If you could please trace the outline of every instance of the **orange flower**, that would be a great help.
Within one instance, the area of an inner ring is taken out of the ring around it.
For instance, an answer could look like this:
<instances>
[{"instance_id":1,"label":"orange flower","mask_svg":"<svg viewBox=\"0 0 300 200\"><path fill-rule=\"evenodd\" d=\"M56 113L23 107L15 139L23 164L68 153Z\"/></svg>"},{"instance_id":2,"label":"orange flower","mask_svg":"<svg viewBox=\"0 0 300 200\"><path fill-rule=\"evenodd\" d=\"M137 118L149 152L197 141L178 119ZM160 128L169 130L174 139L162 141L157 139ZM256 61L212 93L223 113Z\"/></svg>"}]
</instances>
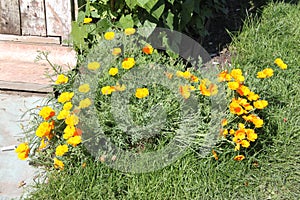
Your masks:
<instances>
[{"instance_id":1,"label":"orange flower","mask_svg":"<svg viewBox=\"0 0 300 200\"><path fill-rule=\"evenodd\" d=\"M47 106L44 107L40 110L39 115L43 117L44 120L48 120L52 117L55 116L55 112L51 107Z\"/></svg>"},{"instance_id":2,"label":"orange flower","mask_svg":"<svg viewBox=\"0 0 300 200\"><path fill-rule=\"evenodd\" d=\"M225 118L221 120L221 124L222 126L226 126L228 123L227 118L226 120Z\"/></svg>"},{"instance_id":3,"label":"orange flower","mask_svg":"<svg viewBox=\"0 0 300 200\"><path fill-rule=\"evenodd\" d=\"M212 148L212 153L216 161L217 160L219 159L217 154Z\"/></svg>"},{"instance_id":4,"label":"orange flower","mask_svg":"<svg viewBox=\"0 0 300 200\"><path fill-rule=\"evenodd\" d=\"M199 89L202 94L202 95L207 96L212 96L217 94L218 92L218 90L217 85L214 84L209 81L210 80L205 79L203 80L201 80L201 84L199 85Z\"/></svg>"},{"instance_id":5,"label":"orange flower","mask_svg":"<svg viewBox=\"0 0 300 200\"><path fill-rule=\"evenodd\" d=\"M244 155L243 155L238 155L234 157L234 160L237 161L241 161L246 158L245 157Z\"/></svg>"},{"instance_id":6,"label":"orange flower","mask_svg":"<svg viewBox=\"0 0 300 200\"><path fill-rule=\"evenodd\" d=\"M150 55L153 53L153 48L150 44L146 44L142 49L142 50L145 54Z\"/></svg>"},{"instance_id":7,"label":"orange flower","mask_svg":"<svg viewBox=\"0 0 300 200\"><path fill-rule=\"evenodd\" d=\"M183 85L185 86L180 86L179 89L180 94L182 95L184 99L188 99L190 96L190 86L188 85Z\"/></svg>"},{"instance_id":8,"label":"orange flower","mask_svg":"<svg viewBox=\"0 0 300 200\"><path fill-rule=\"evenodd\" d=\"M246 96L250 93L250 89L247 87L243 85L240 85L236 91L238 92L236 93L240 93L238 94L242 96Z\"/></svg>"},{"instance_id":9,"label":"orange flower","mask_svg":"<svg viewBox=\"0 0 300 200\"><path fill-rule=\"evenodd\" d=\"M230 73L229 75L227 72L227 70L223 71L218 75L218 78L219 82L228 81L232 80L231 79Z\"/></svg>"}]
</instances>

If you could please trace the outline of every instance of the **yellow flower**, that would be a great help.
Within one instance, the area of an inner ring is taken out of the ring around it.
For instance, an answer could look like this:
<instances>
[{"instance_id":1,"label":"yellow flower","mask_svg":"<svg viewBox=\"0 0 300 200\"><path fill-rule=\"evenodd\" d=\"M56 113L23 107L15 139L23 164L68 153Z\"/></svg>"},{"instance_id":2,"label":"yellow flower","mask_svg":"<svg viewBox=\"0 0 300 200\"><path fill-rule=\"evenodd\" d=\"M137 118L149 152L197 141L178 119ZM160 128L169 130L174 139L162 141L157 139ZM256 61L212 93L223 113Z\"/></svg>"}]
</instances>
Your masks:
<instances>
[{"instance_id":1,"label":"yellow flower","mask_svg":"<svg viewBox=\"0 0 300 200\"><path fill-rule=\"evenodd\" d=\"M42 149L46 148L46 147L48 144L48 142L45 142L45 138L43 138L40 143L40 145L38 149L38 150L42 150Z\"/></svg>"},{"instance_id":2,"label":"yellow flower","mask_svg":"<svg viewBox=\"0 0 300 200\"><path fill-rule=\"evenodd\" d=\"M91 104L91 100L88 98L84 98L86 99L81 100L79 104L79 108L81 109L89 107Z\"/></svg>"},{"instance_id":3,"label":"yellow flower","mask_svg":"<svg viewBox=\"0 0 300 200\"><path fill-rule=\"evenodd\" d=\"M137 31L133 28L126 28L124 31L125 35L132 35Z\"/></svg>"},{"instance_id":4,"label":"yellow flower","mask_svg":"<svg viewBox=\"0 0 300 200\"><path fill-rule=\"evenodd\" d=\"M185 86L180 86L179 89L180 94L182 95L184 99L188 99L190 96L190 86L188 85L183 85Z\"/></svg>"},{"instance_id":5,"label":"yellow flower","mask_svg":"<svg viewBox=\"0 0 300 200\"><path fill-rule=\"evenodd\" d=\"M247 96L248 100L251 101L255 101L259 99L259 95L254 93L255 92L250 91L248 95Z\"/></svg>"},{"instance_id":6,"label":"yellow flower","mask_svg":"<svg viewBox=\"0 0 300 200\"><path fill-rule=\"evenodd\" d=\"M63 170L64 168L64 163L60 160L56 158L54 158L54 167L57 169Z\"/></svg>"},{"instance_id":7,"label":"yellow flower","mask_svg":"<svg viewBox=\"0 0 300 200\"><path fill-rule=\"evenodd\" d=\"M264 121L258 117L253 119L252 120L253 125L254 124L256 128L261 128L263 125Z\"/></svg>"},{"instance_id":8,"label":"yellow flower","mask_svg":"<svg viewBox=\"0 0 300 200\"><path fill-rule=\"evenodd\" d=\"M66 118L70 115L70 111L68 110L62 109L64 110L61 110L57 117L58 120L61 120Z\"/></svg>"},{"instance_id":9,"label":"yellow flower","mask_svg":"<svg viewBox=\"0 0 300 200\"><path fill-rule=\"evenodd\" d=\"M185 73L181 71L177 71L176 74L177 77L183 77L183 73Z\"/></svg>"},{"instance_id":10,"label":"yellow flower","mask_svg":"<svg viewBox=\"0 0 300 200\"><path fill-rule=\"evenodd\" d=\"M264 70L257 73L257 78L267 78L273 76L273 69L269 68L268 68L264 69Z\"/></svg>"},{"instance_id":11,"label":"yellow flower","mask_svg":"<svg viewBox=\"0 0 300 200\"><path fill-rule=\"evenodd\" d=\"M76 131L76 128L73 126L68 126L70 125L66 126L65 130L64 128L64 133L63 138L66 140L70 138L71 137L73 137Z\"/></svg>"},{"instance_id":12,"label":"yellow flower","mask_svg":"<svg viewBox=\"0 0 300 200\"><path fill-rule=\"evenodd\" d=\"M149 94L149 92L147 88L137 88L136 91L135 96L140 99L143 98L147 97Z\"/></svg>"},{"instance_id":13,"label":"yellow flower","mask_svg":"<svg viewBox=\"0 0 300 200\"><path fill-rule=\"evenodd\" d=\"M58 102L63 103L64 103L71 100L73 98L74 94L74 92L63 92L63 94L62 92L58 98Z\"/></svg>"},{"instance_id":14,"label":"yellow flower","mask_svg":"<svg viewBox=\"0 0 300 200\"><path fill-rule=\"evenodd\" d=\"M130 57L131 58L125 58L122 63L122 67L125 69L130 69L135 65L135 61L134 58Z\"/></svg>"},{"instance_id":15,"label":"yellow flower","mask_svg":"<svg viewBox=\"0 0 300 200\"><path fill-rule=\"evenodd\" d=\"M79 86L78 91L82 93L86 93L90 91L90 87L89 84L83 84Z\"/></svg>"},{"instance_id":16,"label":"yellow flower","mask_svg":"<svg viewBox=\"0 0 300 200\"><path fill-rule=\"evenodd\" d=\"M184 71L186 72L183 72L183 77L186 79L190 79L192 74L188 71Z\"/></svg>"},{"instance_id":17,"label":"yellow flower","mask_svg":"<svg viewBox=\"0 0 300 200\"><path fill-rule=\"evenodd\" d=\"M231 90L235 90L239 88L239 83L234 81L235 82L228 82L228 86Z\"/></svg>"},{"instance_id":18,"label":"yellow flower","mask_svg":"<svg viewBox=\"0 0 300 200\"><path fill-rule=\"evenodd\" d=\"M232 129L230 129L229 134L234 135L235 131Z\"/></svg>"},{"instance_id":19,"label":"yellow flower","mask_svg":"<svg viewBox=\"0 0 300 200\"><path fill-rule=\"evenodd\" d=\"M68 147L65 143L64 145L60 145L56 147L56 150L55 155L58 156L62 156L66 153L68 152Z\"/></svg>"},{"instance_id":20,"label":"yellow flower","mask_svg":"<svg viewBox=\"0 0 300 200\"><path fill-rule=\"evenodd\" d=\"M55 84L63 84L68 82L68 77L63 74L59 74L61 75L58 75L57 80L56 79Z\"/></svg>"},{"instance_id":21,"label":"yellow flower","mask_svg":"<svg viewBox=\"0 0 300 200\"><path fill-rule=\"evenodd\" d=\"M44 120L48 120L55 115L55 111L50 107L48 106L43 107L40 111L39 114Z\"/></svg>"},{"instance_id":22,"label":"yellow flower","mask_svg":"<svg viewBox=\"0 0 300 200\"><path fill-rule=\"evenodd\" d=\"M17 148L15 150L16 153L18 153L18 158L21 160L26 160L24 159L28 158L30 150L29 145L28 147L28 143L22 143L20 144L19 144Z\"/></svg>"},{"instance_id":23,"label":"yellow flower","mask_svg":"<svg viewBox=\"0 0 300 200\"><path fill-rule=\"evenodd\" d=\"M273 76L273 72L274 73L273 69L269 68L267 68L263 70L263 73L266 74L267 77L269 77Z\"/></svg>"},{"instance_id":24,"label":"yellow flower","mask_svg":"<svg viewBox=\"0 0 300 200\"><path fill-rule=\"evenodd\" d=\"M258 109L262 109L266 107L268 105L268 101L264 100L258 100L254 102L253 105L254 107Z\"/></svg>"},{"instance_id":25,"label":"yellow flower","mask_svg":"<svg viewBox=\"0 0 300 200\"><path fill-rule=\"evenodd\" d=\"M226 128L225 131L224 129L222 133L225 138L228 134L228 130Z\"/></svg>"},{"instance_id":26,"label":"yellow flower","mask_svg":"<svg viewBox=\"0 0 300 200\"><path fill-rule=\"evenodd\" d=\"M246 158L245 157L244 155L243 155L238 155L234 157L234 160L237 161L241 161Z\"/></svg>"},{"instance_id":27,"label":"yellow flower","mask_svg":"<svg viewBox=\"0 0 300 200\"><path fill-rule=\"evenodd\" d=\"M242 140L240 144L243 146L241 147L248 148L250 145L249 141L246 140Z\"/></svg>"},{"instance_id":28,"label":"yellow flower","mask_svg":"<svg viewBox=\"0 0 300 200\"><path fill-rule=\"evenodd\" d=\"M67 110L67 111L71 110L73 106L71 102L66 102L63 106L63 110Z\"/></svg>"},{"instance_id":29,"label":"yellow flower","mask_svg":"<svg viewBox=\"0 0 300 200\"><path fill-rule=\"evenodd\" d=\"M42 122L39 126L36 131L36 136L41 137L46 137L48 136L49 138L52 129L54 128L54 124L53 122L49 123L50 122Z\"/></svg>"},{"instance_id":30,"label":"yellow flower","mask_svg":"<svg viewBox=\"0 0 300 200\"><path fill-rule=\"evenodd\" d=\"M113 32L107 32L104 34L104 38L107 40L113 40L115 36L115 33Z\"/></svg>"},{"instance_id":31,"label":"yellow flower","mask_svg":"<svg viewBox=\"0 0 300 200\"><path fill-rule=\"evenodd\" d=\"M87 24L91 22L92 22L92 18L84 18L84 19L83 23L86 24Z\"/></svg>"},{"instance_id":32,"label":"yellow flower","mask_svg":"<svg viewBox=\"0 0 300 200\"><path fill-rule=\"evenodd\" d=\"M201 80L201 84L199 85L199 89L202 95L207 96L212 96L217 94L218 92L218 90L217 85L216 85L212 83L208 80L204 79L205 80Z\"/></svg>"},{"instance_id":33,"label":"yellow flower","mask_svg":"<svg viewBox=\"0 0 300 200\"><path fill-rule=\"evenodd\" d=\"M255 133L253 129L246 129L245 132L246 130L247 139L250 141L254 142L257 138L258 137L256 133Z\"/></svg>"},{"instance_id":34,"label":"yellow flower","mask_svg":"<svg viewBox=\"0 0 300 200\"><path fill-rule=\"evenodd\" d=\"M242 140L246 138L246 136L245 129L240 129L236 131L235 134L235 139L240 140Z\"/></svg>"},{"instance_id":35,"label":"yellow flower","mask_svg":"<svg viewBox=\"0 0 300 200\"><path fill-rule=\"evenodd\" d=\"M224 126L226 126L228 123L227 119L222 119L221 121L221 125Z\"/></svg>"},{"instance_id":36,"label":"yellow flower","mask_svg":"<svg viewBox=\"0 0 300 200\"><path fill-rule=\"evenodd\" d=\"M240 85L236 91L238 92L236 93L240 93L238 94L242 96L246 96L250 93L250 89L246 86L242 85Z\"/></svg>"},{"instance_id":37,"label":"yellow flower","mask_svg":"<svg viewBox=\"0 0 300 200\"><path fill-rule=\"evenodd\" d=\"M118 73L118 68L110 68L109 73L109 75L114 76Z\"/></svg>"},{"instance_id":38,"label":"yellow flower","mask_svg":"<svg viewBox=\"0 0 300 200\"><path fill-rule=\"evenodd\" d=\"M67 143L73 146L74 147L81 143L82 142L81 137L82 136L76 136L69 138L67 141Z\"/></svg>"},{"instance_id":39,"label":"yellow flower","mask_svg":"<svg viewBox=\"0 0 300 200\"><path fill-rule=\"evenodd\" d=\"M232 80L231 79L231 75L227 73L226 69L225 71L222 71L218 76L218 78L219 82L228 81Z\"/></svg>"},{"instance_id":40,"label":"yellow flower","mask_svg":"<svg viewBox=\"0 0 300 200\"><path fill-rule=\"evenodd\" d=\"M266 74L263 73L263 71L259 71L257 74L257 78L266 78L267 77Z\"/></svg>"},{"instance_id":41,"label":"yellow flower","mask_svg":"<svg viewBox=\"0 0 300 200\"><path fill-rule=\"evenodd\" d=\"M287 64L284 63L282 59L278 58L276 59L275 59L274 63L282 69L284 70L287 69Z\"/></svg>"},{"instance_id":42,"label":"yellow flower","mask_svg":"<svg viewBox=\"0 0 300 200\"><path fill-rule=\"evenodd\" d=\"M191 82L197 83L198 81L199 83L199 78L193 75L192 74L190 78Z\"/></svg>"},{"instance_id":43,"label":"yellow flower","mask_svg":"<svg viewBox=\"0 0 300 200\"><path fill-rule=\"evenodd\" d=\"M229 108L230 106L230 112L234 114L241 115L245 113L245 110L234 100L230 103Z\"/></svg>"},{"instance_id":44,"label":"yellow flower","mask_svg":"<svg viewBox=\"0 0 300 200\"><path fill-rule=\"evenodd\" d=\"M103 95L109 95L116 90L115 89L113 86L105 86L101 88L101 91Z\"/></svg>"},{"instance_id":45,"label":"yellow flower","mask_svg":"<svg viewBox=\"0 0 300 200\"><path fill-rule=\"evenodd\" d=\"M74 114L73 114L69 116L65 119L65 123L70 126L73 126L78 124L79 120L78 116L77 116Z\"/></svg>"},{"instance_id":46,"label":"yellow flower","mask_svg":"<svg viewBox=\"0 0 300 200\"><path fill-rule=\"evenodd\" d=\"M112 54L116 56L120 54L121 54L122 51L121 48L113 48Z\"/></svg>"},{"instance_id":47,"label":"yellow flower","mask_svg":"<svg viewBox=\"0 0 300 200\"><path fill-rule=\"evenodd\" d=\"M153 48L150 44L146 44L142 49L142 50L145 54L150 55L153 53Z\"/></svg>"},{"instance_id":48,"label":"yellow flower","mask_svg":"<svg viewBox=\"0 0 300 200\"><path fill-rule=\"evenodd\" d=\"M123 83L123 85L121 85L117 82L115 86L112 86L114 91L123 91L127 88L126 87Z\"/></svg>"},{"instance_id":49,"label":"yellow flower","mask_svg":"<svg viewBox=\"0 0 300 200\"><path fill-rule=\"evenodd\" d=\"M244 80L244 76L242 74L242 70L240 69L234 69L230 72L230 76L234 78L236 82L243 82Z\"/></svg>"},{"instance_id":50,"label":"yellow flower","mask_svg":"<svg viewBox=\"0 0 300 200\"><path fill-rule=\"evenodd\" d=\"M98 70L96 69L100 68L100 63L98 62L92 62L88 64L88 69L91 70Z\"/></svg>"}]
</instances>

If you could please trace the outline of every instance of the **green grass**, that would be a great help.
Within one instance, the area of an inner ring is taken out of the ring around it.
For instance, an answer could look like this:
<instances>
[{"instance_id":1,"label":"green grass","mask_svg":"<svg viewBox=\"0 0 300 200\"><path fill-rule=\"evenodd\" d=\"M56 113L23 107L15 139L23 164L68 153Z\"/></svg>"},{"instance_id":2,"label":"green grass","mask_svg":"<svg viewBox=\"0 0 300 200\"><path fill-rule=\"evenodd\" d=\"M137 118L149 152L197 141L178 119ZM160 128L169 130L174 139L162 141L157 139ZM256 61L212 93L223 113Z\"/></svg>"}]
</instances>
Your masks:
<instances>
[{"instance_id":1,"label":"green grass","mask_svg":"<svg viewBox=\"0 0 300 200\"><path fill-rule=\"evenodd\" d=\"M225 151L219 155L219 161L215 161L212 157L206 158L198 158L193 154L187 155L170 166L155 172L140 174L127 174L111 169L100 163L96 164L88 161L86 168L70 168L58 173L54 172L50 173L47 183L34 185L36 190L28 199L155 199L294 199L300 199L300 119L300 30L300 6L280 3L268 5L264 10L260 19L250 19L246 21L242 32L233 41L231 48L235 55L233 62L233 66L242 68L246 74L246 83L251 89L260 94L262 98L269 101L269 106L261 113L266 123L259 136L255 154L247 155L247 159L239 163L232 160L233 153ZM269 79L259 80L255 78L256 72L266 67L271 67L275 69L275 75ZM289 66L287 70L282 71L272 64L276 57L281 57ZM252 164L255 160L258 166Z\"/></svg>"}]
</instances>

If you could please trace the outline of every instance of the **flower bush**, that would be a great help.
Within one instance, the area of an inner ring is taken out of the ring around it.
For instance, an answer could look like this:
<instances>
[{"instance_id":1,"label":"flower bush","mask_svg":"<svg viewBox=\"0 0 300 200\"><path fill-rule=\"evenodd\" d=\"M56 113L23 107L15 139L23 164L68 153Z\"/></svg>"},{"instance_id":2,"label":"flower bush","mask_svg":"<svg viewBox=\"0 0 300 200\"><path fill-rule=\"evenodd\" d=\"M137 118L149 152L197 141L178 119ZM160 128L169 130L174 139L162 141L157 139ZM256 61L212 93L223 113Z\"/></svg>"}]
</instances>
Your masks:
<instances>
[{"instance_id":1,"label":"flower bush","mask_svg":"<svg viewBox=\"0 0 300 200\"><path fill-rule=\"evenodd\" d=\"M184 60L171 58L160 52L154 48L132 28L127 28L120 33L114 30L105 33L99 40L99 45L91 49L85 61L80 64L79 73L75 75L71 72L58 74L53 86L58 98L51 97L47 104L39 108L32 126L26 138L26 142L19 145L16 151L20 160L29 157L32 161L49 169L58 169L63 170L65 166L78 162L84 163L86 158L91 156L89 145L99 144L104 137L119 148L134 152L142 153L162 149L172 140L176 139L180 144L192 143L191 147L196 150L204 145L211 145L215 144L214 138L209 131L211 115L210 98L218 95L223 86L226 88L226 96L228 100L228 112L224 111L227 116L219 120L219 124L221 136L218 141L225 141L233 146L233 150L237 152L233 160L240 161L245 159L244 152L254 144L262 132L264 121L260 116L260 112L268 106L268 101L263 99L254 91L249 88L246 83L247 78L240 69L225 70L215 75L219 83L208 78L197 69L202 63L193 63L193 67L187 68ZM275 69L267 68L257 73L257 78L264 79L273 76ZM96 134L88 127L96 124L101 126L102 133L95 139ZM274 63L282 69L287 69L287 65L280 59L276 59ZM98 159L103 162L108 149L97 153ZM195 108L186 113L186 105L190 102L196 102ZM187 133L182 137L176 138L178 131L182 126ZM217 146L212 151L214 159L218 160ZM83 23L91 23L90 19L86 18ZM118 155L113 155L114 160L118 159ZM93 108L97 112L92 112Z\"/></svg>"}]
</instances>

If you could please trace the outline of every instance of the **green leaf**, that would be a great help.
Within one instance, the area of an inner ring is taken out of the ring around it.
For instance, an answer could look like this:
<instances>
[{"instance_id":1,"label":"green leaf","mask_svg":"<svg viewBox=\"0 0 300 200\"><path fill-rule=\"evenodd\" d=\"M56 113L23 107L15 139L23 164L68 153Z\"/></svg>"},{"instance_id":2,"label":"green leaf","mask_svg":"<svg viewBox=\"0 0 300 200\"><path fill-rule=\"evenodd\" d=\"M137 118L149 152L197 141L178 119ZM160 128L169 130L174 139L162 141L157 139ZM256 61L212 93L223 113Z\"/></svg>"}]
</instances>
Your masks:
<instances>
[{"instance_id":1,"label":"green leaf","mask_svg":"<svg viewBox=\"0 0 300 200\"><path fill-rule=\"evenodd\" d=\"M143 25L144 26L139 27L138 32L137 30L138 34L139 34L144 37L148 38L154 30L156 28L156 24L151 22L147 20L146 20Z\"/></svg>"},{"instance_id":2,"label":"green leaf","mask_svg":"<svg viewBox=\"0 0 300 200\"><path fill-rule=\"evenodd\" d=\"M85 12L81 11L79 11L78 15L77 20L79 23L83 23L85 16Z\"/></svg>"},{"instance_id":3,"label":"green leaf","mask_svg":"<svg viewBox=\"0 0 300 200\"><path fill-rule=\"evenodd\" d=\"M186 0L182 5L182 11L180 12L181 16L180 26L180 30L183 30L188 23L191 19L193 14L194 6L194 0Z\"/></svg>"},{"instance_id":4,"label":"green leaf","mask_svg":"<svg viewBox=\"0 0 300 200\"><path fill-rule=\"evenodd\" d=\"M137 5L138 1L136 0L125 0L125 1L127 5L131 10Z\"/></svg>"},{"instance_id":5,"label":"green leaf","mask_svg":"<svg viewBox=\"0 0 300 200\"><path fill-rule=\"evenodd\" d=\"M151 13L153 17L155 17L158 21L163 12L165 7L165 4L162 4L162 5Z\"/></svg>"},{"instance_id":6,"label":"green leaf","mask_svg":"<svg viewBox=\"0 0 300 200\"><path fill-rule=\"evenodd\" d=\"M123 29L128 28L132 28L134 26L134 22L131 16L132 15L125 15L127 16L122 15L121 19L120 17L119 23L120 27L125 28Z\"/></svg>"},{"instance_id":7,"label":"green leaf","mask_svg":"<svg viewBox=\"0 0 300 200\"><path fill-rule=\"evenodd\" d=\"M159 0L152 0L150 1L146 4L147 5L141 6L141 7L147 10L148 13L150 13L152 9L157 3Z\"/></svg>"},{"instance_id":8,"label":"green leaf","mask_svg":"<svg viewBox=\"0 0 300 200\"><path fill-rule=\"evenodd\" d=\"M173 5L175 0L169 0L167 1Z\"/></svg>"},{"instance_id":9,"label":"green leaf","mask_svg":"<svg viewBox=\"0 0 300 200\"><path fill-rule=\"evenodd\" d=\"M85 38L87 38L88 34L88 33L85 27L80 27L78 23L76 22L72 22L71 26L72 26L71 36L72 38L73 44L79 48L84 49L86 45L84 39Z\"/></svg>"},{"instance_id":10,"label":"green leaf","mask_svg":"<svg viewBox=\"0 0 300 200\"><path fill-rule=\"evenodd\" d=\"M104 32L110 27L110 23L108 19L103 19L101 20L96 23L97 27L97 32L103 33Z\"/></svg>"},{"instance_id":11,"label":"green leaf","mask_svg":"<svg viewBox=\"0 0 300 200\"><path fill-rule=\"evenodd\" d=\"M145 4L148 4L146 3L153 1L151 0L137 0L138 3L140 7L144 8Z\"/></svg>"},{"instance_id":12,"label":"green leaf","mask_svg":"<svg viewBox=\"0 0 300 200\"><path fill-rule=\"evenodd\" d=\"M171 12L169 9L168 15L166 19L166 23L171 30L173 30L174 26L173 28L174 14L172 13Z\"/></svg>"}]
</instances>

